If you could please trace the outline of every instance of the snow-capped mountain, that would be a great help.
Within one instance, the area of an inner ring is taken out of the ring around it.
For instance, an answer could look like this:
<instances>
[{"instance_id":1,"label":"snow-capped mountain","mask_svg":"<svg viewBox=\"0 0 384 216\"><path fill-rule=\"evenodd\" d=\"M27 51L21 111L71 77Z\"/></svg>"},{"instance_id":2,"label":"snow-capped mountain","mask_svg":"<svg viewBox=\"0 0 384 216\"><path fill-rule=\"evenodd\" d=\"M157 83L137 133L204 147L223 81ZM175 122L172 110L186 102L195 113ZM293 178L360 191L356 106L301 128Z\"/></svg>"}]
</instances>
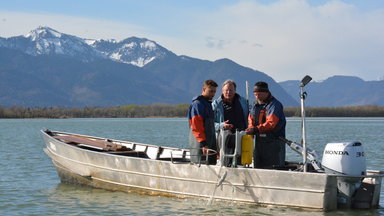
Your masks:
<instances>
[{"instance_id":1,"label":"snow-capped mountain","mask_svg":"<svg viewBox=\"0 0 384 216\"><path fill-rule=\"evenodd\" d=\"M7 106L30 106L34 107L65 106L114 106L132 104L171 103L189 103L191 98L201 92L201 81L207 79L214 79L218 84L229 78L236 79L238 89L245 89L245 80L262 80L268 82L275 95L287 106L299 105L271 77L259 71L244 67L228 59L222 59L213 62L185 56L178 56L155 42L144 38L131 37L121 41L86 39L62 33L48 27L39 27L26 35L4 38L0 38L0 105Z\"/></svg>"},{"instance_id":2,"label":"snow-capped mountain","mask_svg":"<svg viewBox=\"0 0 384 216\"><path fill-rule=\"evenodd\" d=\"M104 55L113 60L120 62L134 65L142 67L155 59L160 58L164 58L167 54L171 54L171 52L162 47L155 42L147 39L134 37L131 37L121 41L111 40L93 40L95 41L88 40L87 43L99 51Z\"/></svg>"},{"instance_id":3,"label":"snow-capped mountain","mask_svg":"<svg viewBox=\"0 0 384 216\"><path fill-rule=\"evenodd\" d=\"M73 57L85 62L92 61L96 59L105 58L100 52L91 47L82 39L78 37L66 34L61 33L55 30L48 27L39 27L33 30L29 33L25 35L19 36L3 39L1 45L5 47L18 50L23 52L29 55L35 56L42 55L50 55L54 54L59 55L64 55L69 57Z\"/></svg>"},{"instance_id":4,"label":"snow-capped mountain","mask_svg":"<svg viewBox=\"0 0 384 216\"><path fill-rule=\"evenodd\" d=\"M298 81L292 81L278 84L265 73L242 66L228 59L220 59L213 62L185 56L178 56L149 39L132 37L121 41L85 39L62 33L48 27L39 27L26 35L4 38L0 38L0 106L16 106L39 107L64 106L115 106L131 104L170 103L190 103L190 99L201 91L201 82L206 79L214 79L218 84L229 78L237 81L237 89L241 95L245 87L245 81L266 81L273 93L285 106L298 106ZM375 104L383 106L384 102L383 81L375 81L367 82L360 79L344 77L336 77L319 84L313 83L308 86L311 96L308 101L311 106L341 106Z\"/></svg>"},{"instance_id":5,"label":"snow-capped mountain","mask_svg":"<svg viewBox=\"0 0 384 216\"><path fill-rule=\"evenodd\" d=\"M85 39L59 32L49 27L39 27L25 35L7 38L0 38L0 47L4 47L21 51L26 54L34 56L43 55L62 55L77 59L84 62L88 62L104 58L123 63L130 64L141 67L157 58L162 58L169 54L173 55L173 53L162 47L155 42L142 38L132 37L121 41L111 40L103 40Z\"/></svg>"}]
</instances>

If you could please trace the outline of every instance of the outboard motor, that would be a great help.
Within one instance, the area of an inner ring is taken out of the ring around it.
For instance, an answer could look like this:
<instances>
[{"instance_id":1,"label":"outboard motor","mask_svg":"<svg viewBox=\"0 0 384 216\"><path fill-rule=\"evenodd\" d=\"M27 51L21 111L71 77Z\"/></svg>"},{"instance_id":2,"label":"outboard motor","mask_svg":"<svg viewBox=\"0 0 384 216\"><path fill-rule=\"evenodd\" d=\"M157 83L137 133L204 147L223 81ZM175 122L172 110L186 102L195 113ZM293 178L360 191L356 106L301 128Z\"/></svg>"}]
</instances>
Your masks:
<instances>
[{"instance_id":1,"label":"outboard motor","mask_svg":"<svg viewBox=\"0 0 384 216\"><path fill-rule=\"evenodd\" d=\"M345 207L349 208L351 206L353 197L355 193L360 186L363 179L366 174L366 164L363 146L360 142L355 141L353 142L328 143L324 150L322 162L322 166L324 169L325 173L343 175L346 177L338 177L338 205L341 207Z\"/></svg>"},{"instance_id":2,"label":"outboard motor","mask_svg":"<svg viewBox=\"0 0 384 216\"><path fill-rule=\"evenodd\" d=\"M366 164L363 146L360 142L354 142L330 143L327 144L324 150L322 162L322 166L326 173L340 174L345 175L355 176L366 175Z\"/></svg>"}]
</instances>

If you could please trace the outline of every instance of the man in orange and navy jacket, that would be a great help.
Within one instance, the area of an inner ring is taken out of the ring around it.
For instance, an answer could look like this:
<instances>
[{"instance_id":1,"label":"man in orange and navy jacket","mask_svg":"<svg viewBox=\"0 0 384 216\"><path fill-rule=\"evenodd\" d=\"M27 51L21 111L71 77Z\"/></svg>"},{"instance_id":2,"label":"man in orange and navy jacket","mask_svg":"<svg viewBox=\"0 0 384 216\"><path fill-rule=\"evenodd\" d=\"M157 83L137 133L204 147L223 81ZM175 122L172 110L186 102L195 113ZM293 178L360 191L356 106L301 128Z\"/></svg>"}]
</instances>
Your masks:
<instances>
[{"instance_id":1,"label":"man in orange and navy jacket","mask_svg":"<svg viewBox=\"0 0 384 216\"><path fill-rule=\"evenodd\" d=\"M209 154L207 164L216 164L216 153L208 151L208 149L217 150L216 143L215 129L214 122L214 113L212 109L211 101L215 95L217 86L218 86L216 82L212 80L205 80L203 86L202 91L202 95L194 97L192 103L189 108L188 114L190 129L189 143L190 143L191 152L190 159L191 157L191 162L198 163L206 158L205 156L201 156Z\"/></svg>"},{"instance_id":2,"label":"man in orange and navy jacket","mask_svg":"<svg viewBox=\"0 0 384 216\"><path fill-rule=\"evenodd\" d=\"M283 105L275 98L271 94L268 87L268 84L264 82L257 82L254 87L254 95L256 99L248 118L248 129L246 130L248 134L252 134L256 136L256 144L254 154L254 168L271 168L274 166L283 166L285 163L285 143L278 138L281 137L285 138L285 131L286 121L283 109Z\"/></svg>"}]
</instances>

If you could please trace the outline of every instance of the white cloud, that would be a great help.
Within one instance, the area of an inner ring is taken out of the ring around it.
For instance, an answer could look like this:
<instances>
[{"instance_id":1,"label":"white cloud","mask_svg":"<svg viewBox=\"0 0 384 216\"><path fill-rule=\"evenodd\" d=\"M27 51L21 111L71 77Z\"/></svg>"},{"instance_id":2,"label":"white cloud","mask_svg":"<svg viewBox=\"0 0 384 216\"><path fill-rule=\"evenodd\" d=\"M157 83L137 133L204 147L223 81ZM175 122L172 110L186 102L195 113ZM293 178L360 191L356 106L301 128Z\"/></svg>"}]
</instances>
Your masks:
<instances>
[{"instance_id":1,"label":"white cloud","mask_svg":"<svg viewBox=\"0 0 384 216\"><path fill-rule=\"evenodd\" d=\"M147 34L148 30L143 27L132 24L100 19L100 20L81 17L61 15L28 13L14 12L0 11L0 37L9 37L27 34L29 32L39 26L47 26L64 33L74 35L85 38L94 39L115 39L119 40L134 36L143 37Z\"/></svg>"},{"instance_id":2,"label":"white cloud","mask_svg":"<svg viewBox=\"0 0 384 216\"><path fill-rule=\"evenodd\" d=\"M243 65L263 71L279 81L291 79L299 79L306 74L312 74L315 80L321 80L333 75L346 75L359 76L368 80L378 79L383 73L384 64L382 59L384 55L384 29L381 25L384 21L384 11L361 12L353 6L337 1L332 1L322 6L314 7L301 0L284 0L268 5L262 5L248 1L227 7L211 14L199 14L200 19L192 26L195 35L201 36L195 39L203 41L203 37L208 38L211 46L196 46L192 48L191 54L198 57L203 54L209 59L213 60L219 58L230 58Z\"/></svg>"}]
</instances>

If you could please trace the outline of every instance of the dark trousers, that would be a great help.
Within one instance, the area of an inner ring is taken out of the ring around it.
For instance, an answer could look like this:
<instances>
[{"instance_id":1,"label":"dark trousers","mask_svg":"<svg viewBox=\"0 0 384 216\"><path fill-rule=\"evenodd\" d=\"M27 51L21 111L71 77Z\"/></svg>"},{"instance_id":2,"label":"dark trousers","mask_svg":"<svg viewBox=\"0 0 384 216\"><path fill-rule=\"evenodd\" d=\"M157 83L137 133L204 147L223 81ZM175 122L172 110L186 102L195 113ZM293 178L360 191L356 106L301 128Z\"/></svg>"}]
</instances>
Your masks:
<instances>
[{"instance_id":1,"label":"dark trousers","mask_svg":"<svg viewBox=\"0 0 384 216\"><path fill-rule=\"evenodd\" d=\"M254 153L254 167L257 168L273 168L273 166L283 166L285 163L285 143L280 140L276 138L272 137L257 135L256 136L256 141Z\"/></svg>"}]
</instances>

